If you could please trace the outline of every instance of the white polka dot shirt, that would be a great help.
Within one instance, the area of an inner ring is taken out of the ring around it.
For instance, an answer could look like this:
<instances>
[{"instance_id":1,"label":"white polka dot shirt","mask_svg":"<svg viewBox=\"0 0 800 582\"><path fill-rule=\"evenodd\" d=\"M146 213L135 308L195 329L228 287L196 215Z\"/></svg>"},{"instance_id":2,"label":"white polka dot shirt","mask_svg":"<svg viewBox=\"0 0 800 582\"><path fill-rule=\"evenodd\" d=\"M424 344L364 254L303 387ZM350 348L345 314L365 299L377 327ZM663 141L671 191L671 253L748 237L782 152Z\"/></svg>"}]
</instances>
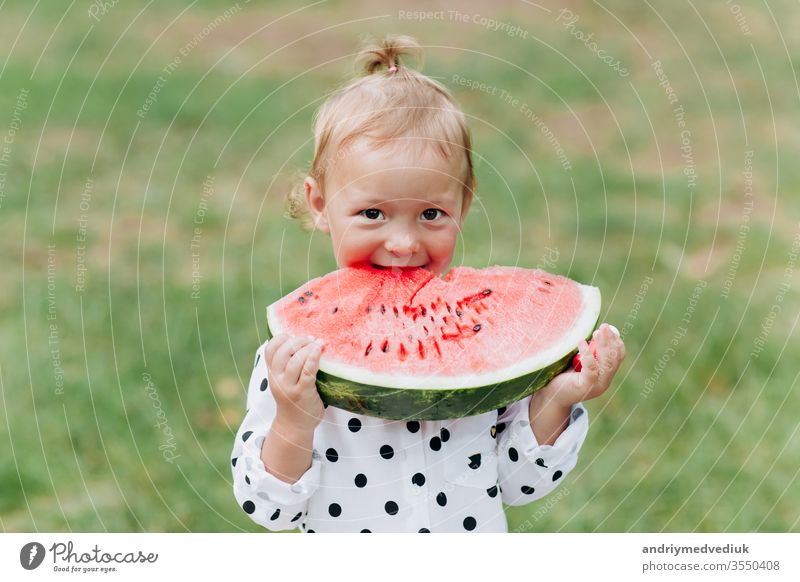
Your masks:
<instances>
[{"instance_id":1,"label":"white polka dot shirt","mask_svg":"<svg viewBox=\"0 0 800 582\"><path fill-rule=\"evenodd\" d=\"M272 531L297 529L309 532L508 532L503 505L525 505L552 492L577 463L578 453L588 432L588 414L582 403L572 406L569 424L553 445L539 445L529 424L529 397L504 408L475 416L443 421L392 421L356 414L329 405L314 433L311 465L295 484L286 483L266 471L261 458L261 448L275 415L276 405L269 388L263 354L266 343L259 348L248 391L246 415L238 431L232 453L233 489L238 504L255 522Z\"/></svg>"}]
</instances>

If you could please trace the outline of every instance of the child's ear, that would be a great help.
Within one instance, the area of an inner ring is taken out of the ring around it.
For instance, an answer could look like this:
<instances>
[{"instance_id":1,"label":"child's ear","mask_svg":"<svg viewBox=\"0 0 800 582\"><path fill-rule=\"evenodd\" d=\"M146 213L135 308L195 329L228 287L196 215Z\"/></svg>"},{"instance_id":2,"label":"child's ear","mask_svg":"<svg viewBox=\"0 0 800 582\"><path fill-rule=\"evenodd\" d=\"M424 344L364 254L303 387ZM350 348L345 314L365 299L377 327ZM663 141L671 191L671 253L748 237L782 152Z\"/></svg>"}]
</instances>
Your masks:
<instances>
[{"instance_id":1,"label":"child's ear","mask_svg":"<svg viewBox=\"0 0 800 582\"><path fill-rule=\"evenodd\" d=\"M462 199L461 220L461 225L463 225L471 204L473 196L472 193L464 195Z\"/></svg>"},{"instance_id":2,"label":"child's ear","mask_svg":"<svg viewBox=\"0 0 800 582\"><path fill-rule=\"evenodd\" d=\"M316 180L312 176L307 176L304 181L304 186L306 194L307 204L313 220L316 229L326 233L330 232L329 227L325 213L325 201L320 188Z\"/></svg>"}]
</instances>

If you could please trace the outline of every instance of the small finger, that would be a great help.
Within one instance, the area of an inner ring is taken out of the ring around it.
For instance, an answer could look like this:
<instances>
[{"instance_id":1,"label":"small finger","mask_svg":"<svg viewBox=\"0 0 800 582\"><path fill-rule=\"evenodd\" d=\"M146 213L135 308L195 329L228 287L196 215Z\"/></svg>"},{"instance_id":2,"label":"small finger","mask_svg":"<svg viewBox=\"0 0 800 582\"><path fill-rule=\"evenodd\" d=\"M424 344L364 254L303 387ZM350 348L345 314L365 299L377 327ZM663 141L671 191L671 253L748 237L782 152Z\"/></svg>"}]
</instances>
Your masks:
<instances>
[{"instance_id":1,"label":"small finger","mask_svg":"<svg viewBox=\"0 0 800 582\"><path fill-rule=\"evenodd\" d=\"M299 382L302 371L308 360L320 351L320 345L311 341L299 349L294 353L285 368L285 376L288 381L296 384Z\"/></svg>"},{"instance_id":2,"label":"small finger","mask_svg":"<svg viewBox=\"0 0 800 582\"><path fill-rule=\"evenodd\" d=\"M278 334L268 341L264 351L265 361L270 364L274 355L277 350L284 342L288 340L290 336L286 334Z\"/></svg>"},{"instance_id":3,"label":"small finger","mask_svg":"<svg viewBox=\"0 0 800 582\"><path fill-rule=\"evenodd\" d=\"M279 370L284 370L293 354L313 341L307 336L296 336L284 343L276 352L273 358L274 369Z\"/></svg>"}]
</instances>

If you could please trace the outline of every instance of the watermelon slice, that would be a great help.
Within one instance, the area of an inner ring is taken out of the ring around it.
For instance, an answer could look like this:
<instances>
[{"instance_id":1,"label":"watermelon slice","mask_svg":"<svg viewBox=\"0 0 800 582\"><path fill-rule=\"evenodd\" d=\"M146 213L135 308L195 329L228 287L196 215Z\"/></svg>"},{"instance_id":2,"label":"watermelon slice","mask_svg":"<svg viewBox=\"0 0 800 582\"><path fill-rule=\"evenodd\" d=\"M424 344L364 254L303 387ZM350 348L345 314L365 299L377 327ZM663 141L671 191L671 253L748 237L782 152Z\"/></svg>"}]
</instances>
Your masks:
<instances>
[{"instance_id":1,"label":"watermelon slice","mask_svg":"<svg viewBox=\"0 0 800 582\"><path fill-rule=\"evenodd\" d=\"M570 365L580 339L590 337L598 320L601 301L599 289L536 269L497 266L481 269L458 267L441 277L421 268L406 269L346 268L312 280L267 308L268 337L283 333L314 336L325 340L316 385L325 403L357 413L395 420L441 420L480 414L519 400L539 389Z\"/></svg>"}]
</instances>

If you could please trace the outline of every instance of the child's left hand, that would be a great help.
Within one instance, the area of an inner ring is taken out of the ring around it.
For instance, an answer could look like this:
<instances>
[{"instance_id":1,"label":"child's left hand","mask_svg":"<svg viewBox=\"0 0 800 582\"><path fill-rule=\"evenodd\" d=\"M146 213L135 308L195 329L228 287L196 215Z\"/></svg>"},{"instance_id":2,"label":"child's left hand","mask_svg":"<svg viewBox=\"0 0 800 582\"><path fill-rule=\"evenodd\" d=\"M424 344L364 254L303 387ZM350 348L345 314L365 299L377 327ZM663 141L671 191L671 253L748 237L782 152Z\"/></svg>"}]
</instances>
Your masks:
<instances>
[{"instance_id":1,"label":"child's left hand","mask_svg":"<svg viewBox=\"0 0 800 582\"><path fill-rule=\"evenodd\" d=\"M579 402L600 396L608 389L625 355L625 347L621 338L608 324L604 323L594 333L592 338L596 352L596 360L592 354L586 341L582 339L579 345L579 351L581 363L581 372L576 372L571 368L553 378L546 387L540 391L545 401L552 402L565 407L569 407Z\"/></svg>"}]
</instances>

